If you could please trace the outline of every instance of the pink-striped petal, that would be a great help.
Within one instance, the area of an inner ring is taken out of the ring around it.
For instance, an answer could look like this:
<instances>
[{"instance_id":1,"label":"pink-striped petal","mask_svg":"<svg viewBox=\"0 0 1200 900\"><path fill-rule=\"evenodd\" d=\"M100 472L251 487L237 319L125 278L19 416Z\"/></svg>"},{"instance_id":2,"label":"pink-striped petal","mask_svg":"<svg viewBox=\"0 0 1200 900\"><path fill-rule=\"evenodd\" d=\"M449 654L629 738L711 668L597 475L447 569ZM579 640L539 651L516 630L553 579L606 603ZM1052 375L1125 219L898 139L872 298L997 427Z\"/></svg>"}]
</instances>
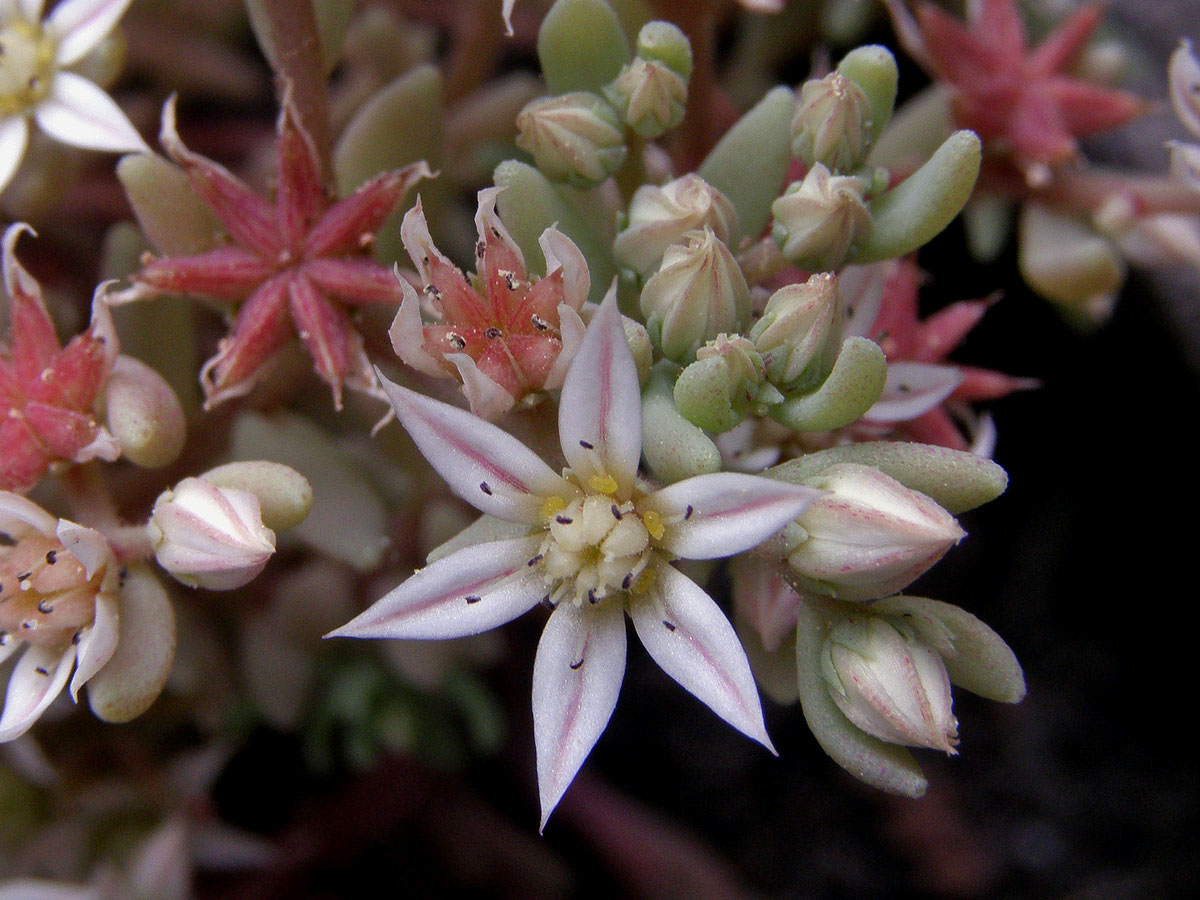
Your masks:
<instances>
[{"instance_id":1,"label":"pink-striped petal","mask_svg":"<svg viewBox=\"0 0 1200 900\"><path fill-rule=\"evenodd\" d=\"M675 556L688 559L712 559L730 556L756 546L800 515L809 504L822 495L821 491L754 475L728 472L696 476L673 484L653 494L647 502L662 518L666 529L660 545Z\"/></svg>"},{"instance_id":2,"label":"pink-striped petal","mask_svg":"<svg viewBox=\"0 0 1200 900\"><path fill-rule=\"evenodd\" d=\"M952 394L962 381L962 372L954 366L912 362L898 362L889 364L884 390L879 399L864 416L866 420L881 422L893 422L910 420L936 407Z\"/></svg>"},{"instance_id":3,"label":"pink-striped petal","mask_svg":"<svg viewBox=\"0 0 1200 900\"><path fill-rule=\"evenodd\" d=\"M29 646L13 668L9 681L2 715L0 715L0 743L10 741L24 734L62 691L75 661L76 647L69 643L65 650L33 645Z\"/></svg>"},{"instance_id":4,"label":"pink-striped petal","mask_svg":"<svg viewBox=\"0 0 1200 900\"><path fill-rule=\"evenodd\" d=\"M130 4L131 0L65 0L56 5L44 23L46 33L58 42L55 51L55 65L67 68L80 60L99 44L115 26Z\"/></svg>"},{"instance_id":5,"label":"pink-striped petal","mask_svg":"<svg viewBox=\"0 0 1200 900\"><path fill-rule=\"evenodd\" d=\"M457 494L482 512L513 522L540 524L545 516L542 507L546 497L556 495L568 500L575 491L539 457L506 432L470 413L394 384L380 374L379 380L400 421L430 464Z\"/></svg>"},{"instance_id":6,"label":"pink-striped petal","mask_svg":"<svg viewBox=\"0 0 1200 900\"><path fill-rule=\"evenodd\" d=\"M625 671L626 641L623 609L619 603L608 602L580 607L569 602L559 605L549 619L540 640L534 666L532 700L541 813L540 831L608 723L616 704Z\"/></svg>"},{"instance_id":7,"label":"pink-striped petal","mask_svg":"<svg viewBox=\"0 0 1200 900\"><path fill-rule=\"evenodd\" d=\"M50 93L37 107L34 114L38 125L44 132L59 141L74 146L105 151L147 153L151 151L119 106L99 87L80 75L67 71L59 71L53 77Z\"/></svg>"},{"instance_id":8,"label":"pink-striped petal","mask_svg":"<svg viewBox=\"0 0 1200 900\"><path fill-rule=\"evenodd\" d=\"M509 622L538 604L545 594L545 584L539 570L527 564L536 554L541 537L531 536L469 546L441 559L418 571L347 624L326 636L333 637L425 639L448 639L481 633Z\"/></svg>"},{"instance_id":9,"label":"pink-striped petal","mask_svg":"<svg viewBox=\"0 0 1200 900\"><path fill-rule=\"evenodd\" d=\"M562 450L571 468L586 484L592 479L610 477L617 482L619 496L628 497L632 490L641 453L641 395L636 369L617 305L615 282L592 320L564 379L559 408L559 428Z\"/></svg>"},{"instance_id":10,"label":"pink-striped petal","mask_svg":"<svg viewBox=\"0 0 1200 900\"><path fill-rule=\"evenodd\" d=\"M735 728L775 752L766 731L761 705L747 657L731 624L717 605L700 587L669 565L663 564L656 568L657 581L653 590L646 596L630 600L629 611L639 637L651 656L665 672Z\"/></svg>"}]
</instances>

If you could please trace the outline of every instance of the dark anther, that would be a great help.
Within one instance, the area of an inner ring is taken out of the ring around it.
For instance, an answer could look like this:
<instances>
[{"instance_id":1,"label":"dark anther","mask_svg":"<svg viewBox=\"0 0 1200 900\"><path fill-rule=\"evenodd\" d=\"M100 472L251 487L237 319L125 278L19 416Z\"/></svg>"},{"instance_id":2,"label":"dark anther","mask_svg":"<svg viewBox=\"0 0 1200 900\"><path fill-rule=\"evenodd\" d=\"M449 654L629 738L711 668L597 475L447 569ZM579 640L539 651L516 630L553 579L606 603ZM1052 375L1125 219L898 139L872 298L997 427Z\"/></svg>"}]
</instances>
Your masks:
<instances>
[{"instance_id":1,"label":"dark anther","mask_svg":"<svg viewBox=\"0 0 1200 900\"><path fill-rule=\"evenodd\" d=\"M670 631L673 632L676 630L676 625L667 620L663 620L662 624Z\"/></svg>"},{"instance_id":2,"label":"dark anther","mask_svg":"<svg viewBox=\"0 0 1200 900\"><path fill-rule=\"evenodd\" d=\"M22 582L30 578L32 574L32 571L27 571L17 575L18 582Z\"/></svg>"},{"instance_id":3,"label":"dark anther","mask_svg":"<svg viewBox=\"0 0 1200 900\"><path fill-rule=\"evenodd\" d=\"M468 605L480 602L482 599L482 597L475 595L466 595L465 600Z\"/></svg>"},{"instance_id":4,"label":"dark anther","mask_svg":"<svg viewBox=\"0 0 1200 900\"><path fill-rule=\"evenodd\" d=\"M447 338L452 347L458 350L464 349L466 345L466 341L460 334L453 332L449 332Z\"/></svg>"},{"instance_id":5,"label":"dark anther","mask_svg":"<svg viewBox=\"0 0 1200 900\"><path fill-rule=\"evenodd\" d=\"M545 331L549 329L549 323L536 314L531 315L531 324L539 331Z\"/></svg>"},{"instance_id":6,"label":"dark anther","mask_svg":"<svg viewBox=\"0 0 1200 900\"><path fill-rule=\"evenodd\" d=\"M581 447L585 449L590 450L594 449L594 445L589 442L584 440L580 440L579 443Z\"/></svg>"},{"instance_id":7,"label":"dark anther","mask_svg":"<svg viewBox=\"0 0 1200 900\"><path fill-rule=\"evenodd\" d=\"M481 258L485 255L486 247L485 241L481 239L475 244L475 253L477 258Z\"/></svg>"},{"instance_id":8,"label":"dark anther","mask_svg":"<svg viewBox=\"0 0 1200 900\"><path fill-rule=\"evenodd\" d=\"M489 486L486 481L480 483L479 487L482 492L489 496L493 496L493 491Z\"/></svg>"},{"instance_id":9,"label":"dark anther","mask_svg":"<svg viewBox=\"0 0 1200 900\"><path fill-rule=\"evenodd\" d=\"M46 668L39 666L35 668L35 672L40 675L44 676L48 676L49 672Z\"/></svg>"},{"instance_id":10,"label":"dark anther","mask_svg":"<svg viewBox=\"0 0 1200 900\"><path fill-rule=\"evenodd\" d=\"M555 604L551 603L549 594L547 594L542 597L540 602L542 606L543 606L551 611L555 609Z\"/></svg>"},{"instance_id":11,"label":"dark anther","mask_svg":"<svg viewBox=\"0 0 1200 900\"><path fill-rule=\"evenodd\" d=\"M615 519L619 521L622 519L622 514L616 504L612 504L610 508L611 512Z\"/></svg>"},{"instance_id":12,"label":"dark anther","mask_svg":"<svg viewBox=\"0 0 1200 900\"><path fill-rule=\"evenodd\" d=\"M502 332L499 328L492 326L485 330L485 336L490 339L496 339L502 336Z\"/></svg>"},{"instance_id":13,"label":"dark anther","mask_svg":"<svg viewBox=\"0 0 1200 900\"><path fill-rule=\"evenodd\" d=\"M118 573L119 575L119 586L124 586L127 580L128 576L128 570L127 566L121 566Z\"/></svg>"},{"instance_id":14,"label":"dark anther","mask_svg":"<svg viewBox=\"0 0 1200 900\"><path fill-rule=\"evenodd\" d=\"M56 563L57 559L57 550L49 550L45 555L45 559L48 564L52 565Z\"/></svg>"},{"instance_id":15,"label":"dark anther","mask_svg":"<svg viewBox=\"0 0 1200 900\"><path fill-rule=\"evenodd\" d=\"M589 589L587 593L587 597L590 604L594 604L598 603L598 598L596 597L594 589Z\"/></svg>"},{"instance_id":16,"label":"dark anther","mask_svg":"<svg viewBox=\"0 0 1200 900\"><path fill-rule=\"evenodd\" d=\"M6 646L8 641L9 636L9 632L6 630L0 630L0 646Z\"/></svg>"},{"instance_id":17,"label":"dark anther","mask_svg":"<svg viewBox=\"0 0 1200 900\"><path fill-rule=\"evenodd\" d=\"M9 533L0 531L0 546L13 546L16 544L16 540Z\"/></svg>"},{"instance_id":18,"label":"dark anther","mask_svg":"<svg viewBox=\"0 0 1200 900\"><path fill-rule=\"evenodd\" d=\"M684 519L685 521L689 519L693 515L694 511L693 506L689 504L686 508Z\"/></svg>"},{"instance_id":19,"label":"dark anther","mask_svg":"<svg viewBox=\"0 0 1200 900\"><path fill-rule=\"evenodd\" d=\"M623 590L628 590L631 584L632 580L632 573L628 573L624 577L622 581L621 586Z\"/></svg>"},{"instance_id":20,"label":"dark anther","mask_svg":"<svg viewBox=\"0 0 1200 900\"><path fill-rule=\"evenodd\" d=\"M37 603L37 610L41 613L47 615L53 613L54 607L47 604L47 600L44 598Z\"/></svg>"},{"instance_id":21,"label":"dark anther","mask_svg":"<svg viewBox=\"0 0 1200 900\"><path fill-rule=\"evenodd\" d=\"M556 522L563 525L568 525L573 523L573 519L567 516L563 515L558 515L554 518Z\"/></svg>"},{"instance_id":22,"label":"dark anther","mask_svg":"<svg viewBox=\"0 0 1200 900\"><path fill-rule=\"evenodd\" d=\"M569 668L573 670L577 670L583 665L584 661L583 657L580 657L578 660L569 664Z\"/></svg>"},{"instance_id":23,"label":"dark anther","mask_svg":"<svg viewBox=\"0 0 1200 900\"><path fill-rule=\"evenodd\" d=\"M544 558L543 554L539 553L527 561L527 566L531 567L537 565Z\"/></svg>"},{"instance_id":24,"label":"dark anther","mask_svg":"<svg viewBox=\"0 0 1200 900\"><path fill-rule=\"evenodd\" d=\"M897 390L901 393L908 394L906 393L911 393L912 389L909 385L901 383L897 386Z\"/></svg>"},{"instance_id":25,"label":"dark anther","mask_svg":"<svg viewBox=\"0 0 1200 900\"><path fill-rule=\"evenodd\" d=\"M492 234L497 238L501 237L499 230L494 226L492 226L491 229Z\"/></svg>"},{"instance_id":26,"label":"dark anther","mask_svg":"<svg viewBox=\"0 0 1200 900\"><path fill-rule=\"evenodd\" d=\"M423 289L424 293L428 296L435 299L440 298L441 294L440 290L434 284L428 284Z\"/></svg>"},{"instance_id":27,"label":"dark anther","mask_svg":"<svg viewBox=\"0 0 1200 900\"><path fill-rule=\"evenodd\" d=\"M77 631L71 636L72 644L78 645L80 641L82 636L82 631Z\"/></svg>"}]
</instances>

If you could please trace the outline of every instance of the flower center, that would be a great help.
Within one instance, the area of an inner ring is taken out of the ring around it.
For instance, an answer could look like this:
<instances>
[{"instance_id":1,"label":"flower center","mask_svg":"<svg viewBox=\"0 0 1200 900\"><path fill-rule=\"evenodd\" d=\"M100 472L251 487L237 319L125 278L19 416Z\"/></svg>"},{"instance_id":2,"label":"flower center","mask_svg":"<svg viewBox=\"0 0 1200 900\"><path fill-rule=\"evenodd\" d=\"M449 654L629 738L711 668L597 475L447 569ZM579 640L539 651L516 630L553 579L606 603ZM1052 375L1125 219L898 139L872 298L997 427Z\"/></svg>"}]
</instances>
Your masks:
<instances>
[{"instance_id":1,"label":"flower center","mask_svg":"<svg viewBox=\"0 0 1200 900\"><path fill-rule=\"evenodd\" d=\"M662 530L653 511L642 516L631 501L618 502L610 493L589 493L547 513L547 533L540 550L540 564L550 586L549 601L553 606L565 599L580 605L585 602L597 603L615 593L644 590L653 573L647 567L655 551L651 541L662 536Z\"/></svg>"},{"instance_id":2,"label":"flower center","mask_svg":"<svg viewBox=\"0 0 1200 900\"><path fill-rule=\"evenodd\" d=\"M0 29L0 116L8 116L27 111L43 100L49 91L54 71L54 46L38 24L19 20L9 23Z\"/></svg>"},{"instance_id":3,"label":"flower center","mask_svg":"<svg viewBox=\"0 0 1200 900\"><path fill-rule=\"evenodd\" d=\"M33 533L22 537L10 546L0 546L0 645L14 638L45 646L61 645L94 620L95 597L105 575L104 566L88 580L82 565L55 539Z\"/></svg>"}]
</instances>

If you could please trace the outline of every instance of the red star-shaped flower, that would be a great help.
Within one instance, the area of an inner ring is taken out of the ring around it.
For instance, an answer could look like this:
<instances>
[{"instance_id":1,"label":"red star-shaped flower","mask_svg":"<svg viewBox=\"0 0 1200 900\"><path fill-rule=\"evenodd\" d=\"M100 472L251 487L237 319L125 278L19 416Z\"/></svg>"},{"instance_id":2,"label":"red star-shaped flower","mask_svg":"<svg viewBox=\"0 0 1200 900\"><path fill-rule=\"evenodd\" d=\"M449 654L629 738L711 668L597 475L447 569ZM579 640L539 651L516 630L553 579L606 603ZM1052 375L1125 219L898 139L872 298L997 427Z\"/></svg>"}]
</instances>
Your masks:
<instances>
[{"instance_id":1,"label":"red star-shaped flower","mask_svg":"<svg viewBox=\"0 0 1200 900\"><path fill-rule=\"evenodd\" d=\"M3 277L11 308L11 332L8 346L0 346L0 490L23 492L35 486L52 463L59 461L84 462L94 458L115 460L122 450L114 438L97 422L93 410L118 353L117 337L102 294L98 291L92 307L92 321L89 329L61 347L42 299L40 286L17 262L13 248L21 233L31 229L19 223L8 228L3 236Z\"/></svg>"},{"instance_id":2,"label":"red star-shaped flower","mask_svg":"<svg viewBox=\"0 0 1200 900\"><path fill-rule=\"evenodd\" d=\"M317 151L287 98L278 122L277 183L274 203L258 195L225 168L185 148L176 131L173 102L167 103L160 140L170 156L185 170L194 189L226 229L231 243L197 255L149 260L135 276L135 293L179 292L239 304L232 332L219 343L217 354L205 363L200 373L208 407L247 393L266 372L273 356L297 335L314 359L316 372L331 386L336 407L340 408L343 385L377 395L376 380L350 313L354 307L375 303L399 304L402 292L394 274L367 254L374 235L412 185L432 173L424 161L378 175L345 199L332 201L322 185Z\"/></svg>"},{"instance_id":3,"label":"red star-shaped flower","mask_svg":"<svg viewBox=\"0 0 1200 900\"><path fill-rule=\"evenodd\" d=\"M1049 177L1049 168L1073 158L1077 151L1076 139L1122 125L1144 111L1146 104L1137 96L1063 74L1097 28L1102 12L1101 4L1082 5L1037 47L1028 48L1016 0L981 0L967 5L972 16L964 23L928 1L918 6L915 21L900 0L885 0L904 46L934 77L952 89L955 113L959 126L972 129L995 148L1007 152L1032 183L1042 183Z\"/></svg>"}]
</instances>

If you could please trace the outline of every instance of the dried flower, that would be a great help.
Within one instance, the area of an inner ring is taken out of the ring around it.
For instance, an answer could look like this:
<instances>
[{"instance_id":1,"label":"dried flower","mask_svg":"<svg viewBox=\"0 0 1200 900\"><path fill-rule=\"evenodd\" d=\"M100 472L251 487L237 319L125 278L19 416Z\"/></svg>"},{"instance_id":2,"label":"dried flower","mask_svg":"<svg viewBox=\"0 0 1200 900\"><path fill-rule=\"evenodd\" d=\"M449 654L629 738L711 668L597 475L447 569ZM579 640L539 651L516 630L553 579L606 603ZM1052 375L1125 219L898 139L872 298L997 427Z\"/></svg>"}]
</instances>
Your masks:
<instances>
[{"instance_id":1,"label":"dried flower","mask_svg":"<svg viewBox=\"0 0 1200 900\"><path fill-rule=\"evenodd\" d=\"M332 388L335 406L340 408L343 385L372 394L378 390L350 310L374 303L397 304L402 295L393 272L366 255L374 235L415 181L433 174L423 162L380 174L346 198L332 202L321 185L316 147L303 128L289 99L285 99L278 123L276 198L273 204L253 192L225 168L185 148L176 131L173 99L164 107L161 140L168 153L186 172L195 190L224 226L233 243L197 255L154 259L136 273L130 299L170 292L196 294L239 305L232 333L220 342L217 354L206 363L200 372L208 408L249 391L266 373L275 354L298 335L313 358L316 371Z\"/></svg>"},{"instance_id":2,"label":"dried flower","mask_svg":"<svg viewBox=\"0 0 1200 900\"><path fill-rule=\"evenodd\" d=\"M420 201L403 219L402 239L425 285L423 302L405 280L400 284L404 299L390 331L393 347L403 362L433 377L459 377L473 413L491 420L518 404L532 404L541 398L543 391L560 387L570 360L585 330L579 315L591 283L585 258L573 242L555 228L547 228L539 241L549 269L544 278L531 280L522 253L496 214L497 187L479 191L476 221L479 239L476 246L478 275L470 280L433 245ZM422 306L436 324L422 324Z\"/></svg>"}]
</instances>

